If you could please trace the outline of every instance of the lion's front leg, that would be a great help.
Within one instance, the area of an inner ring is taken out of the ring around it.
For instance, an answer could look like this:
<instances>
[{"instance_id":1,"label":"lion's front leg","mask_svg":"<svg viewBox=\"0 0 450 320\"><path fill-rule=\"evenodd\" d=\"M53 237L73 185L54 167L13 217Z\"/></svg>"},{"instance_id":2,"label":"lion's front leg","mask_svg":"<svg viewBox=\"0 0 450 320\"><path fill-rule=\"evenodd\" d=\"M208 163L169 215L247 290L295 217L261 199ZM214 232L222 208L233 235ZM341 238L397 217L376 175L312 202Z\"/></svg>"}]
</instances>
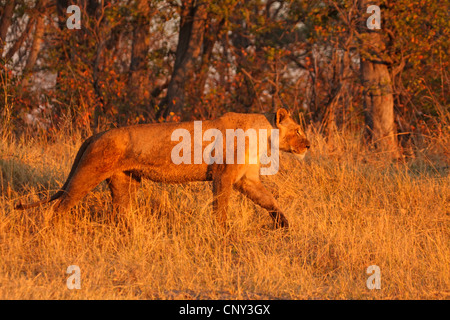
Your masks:
<instances>
[{"instance_id":1,"label":"lion's front leg","mask_svg":"<svg viewBox=\"0 0 450 320\"><path fill-rule=\"evenodd\" d=\"M244 177L234 185L236 189L245 195L254 202L260 206L268 211L271 217L274 221L276 228L288 228L289 224L285 216L282 212L273 196L263 185L260 180L255 178L253 179L246 178Z\"/></svg>"},{"instance_id":2,"label":"lion's front leg","mask_svg":"<svg viewBox=\"0 0 450 320\"><path fill-rule=\"evenodd\" d=\"M221 227L225 229L226 227L227 212L229 199L231 193L232 187L232 183L227 181L224 179L219 178L213 181L213 210L217 217L218 222Z\"/></svg>"},{"instance_id":3,"label":"lion's front leg","mask_svg":"<svg viewBox=\"0 0 450 320\"><path fill-rule=\"evenodd\" d=\"M233 183L235 180L237 173L232 166L222 165L217 165L213 170L213 210L217 217L218 222L220 226L224 229L226 229L226 224L228 204L229 200L233 187Z\"/></svg>"}]
</instances>

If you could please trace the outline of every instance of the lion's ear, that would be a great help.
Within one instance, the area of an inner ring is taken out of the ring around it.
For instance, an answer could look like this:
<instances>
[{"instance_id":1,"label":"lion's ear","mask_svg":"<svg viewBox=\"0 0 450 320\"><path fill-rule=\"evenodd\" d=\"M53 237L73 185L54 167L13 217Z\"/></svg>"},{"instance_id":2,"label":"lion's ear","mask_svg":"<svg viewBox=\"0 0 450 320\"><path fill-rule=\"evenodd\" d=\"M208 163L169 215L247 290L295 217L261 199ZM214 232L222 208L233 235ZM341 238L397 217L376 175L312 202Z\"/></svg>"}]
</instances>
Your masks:
<instances>
[{"instance_id":1,"label":"lion's ear","mask_svg":"<svg viewBox=\"0 0 450 320\"><path fill-rule=\"evenodd\" d=\"M276 113L276 121L275 121L277 126L287 118L289 117L289 113L286 109L282 108L280 108Z\"/></svg>"}]
</instances>

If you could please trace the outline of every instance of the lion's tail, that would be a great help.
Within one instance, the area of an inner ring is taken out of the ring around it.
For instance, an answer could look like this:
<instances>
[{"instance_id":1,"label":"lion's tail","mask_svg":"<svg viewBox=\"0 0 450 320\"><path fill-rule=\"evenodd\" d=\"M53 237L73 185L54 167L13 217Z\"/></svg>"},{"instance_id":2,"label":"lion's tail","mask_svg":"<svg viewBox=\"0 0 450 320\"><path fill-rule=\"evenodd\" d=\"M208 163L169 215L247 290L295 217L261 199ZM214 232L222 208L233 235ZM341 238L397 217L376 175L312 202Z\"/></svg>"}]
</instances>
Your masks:
<instances>
[{"instance_id":1,"label":"lion's tail","mask_svg":"<svg viewBox=\"0 0 450 320\"><path fill-rule=\"evenodd\" d=\"M64 194L69 183L76 170L81 159L85 151L95 136L92 136L83 143L78 152L75 159L68 177L65 183L62 188L53 195L43 200L28 204L22 204L20 203L15 206L15 209L19 210L23 210L39 206L43 204L51 202L60 198Z\"/></svg>"},{"instance_id":2,"label":"lion's tail","mask_svg":"<svg viewBox=\"0 0 450 320\"><path fill-rule=\"evenodd\" d=\"M20 203L15 206L15 209L18 210L23 210L39 206L46 203L51 202L61 197L61 196L64 192L64 190L60 190L52 196L37 202L32 203L28 204L24 204Z\"/></svg>"}]
</instances>

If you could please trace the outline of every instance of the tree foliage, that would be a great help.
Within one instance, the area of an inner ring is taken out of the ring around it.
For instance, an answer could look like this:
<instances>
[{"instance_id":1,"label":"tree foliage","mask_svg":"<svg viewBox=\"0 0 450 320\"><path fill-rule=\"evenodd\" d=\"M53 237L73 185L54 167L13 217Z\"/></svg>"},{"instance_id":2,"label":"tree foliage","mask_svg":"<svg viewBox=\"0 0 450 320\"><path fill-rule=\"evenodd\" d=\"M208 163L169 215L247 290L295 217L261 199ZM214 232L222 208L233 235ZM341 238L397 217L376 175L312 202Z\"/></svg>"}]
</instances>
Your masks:
<instances>
[{"instance_id":1,"label":"tree foliage","mask_svg":"<svg viewBox=\"0 0 450 320\"><path fill-rule=\"evenodd\" d=\"M68 119L78 128L106 129L111 126L156 121L175 121L216 117L228 111L247 112L265 112L284 106L327 133L339 128L361 129L365 126L360 68L361 59L370 59L374 53L364 45L364 37L370 37L370 33L363 33L358 27L371 15L357 8L359 1L341 0L308 1L236 0L201 1L85 0L71 1L81 8L81 30L66 28L68 1L17 0L1 2L0 34L3 78L9 74L8 82L3 81L2 102L7 101L16 130L20 131L26 124L27 115L37 108L47 112L35 115L46 130L53 130ZM400 133L408 133L425 127L442 128L449 124L449 1L416 0L380 1L382 24L378 33L385 48L377 53L379 61L387 66L391 77L395 111L395 123Z\"/></svg>"}]
</instances>

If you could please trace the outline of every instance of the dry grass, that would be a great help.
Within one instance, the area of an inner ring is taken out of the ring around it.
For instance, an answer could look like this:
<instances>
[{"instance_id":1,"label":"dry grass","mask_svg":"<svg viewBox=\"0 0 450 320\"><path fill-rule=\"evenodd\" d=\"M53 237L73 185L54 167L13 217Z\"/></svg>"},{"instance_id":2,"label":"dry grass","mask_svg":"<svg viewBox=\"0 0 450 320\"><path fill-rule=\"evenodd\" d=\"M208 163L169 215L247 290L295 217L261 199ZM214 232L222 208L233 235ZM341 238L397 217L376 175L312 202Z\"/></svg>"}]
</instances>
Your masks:
<instances>
[{"instance_id":1,"label":"dry grass","mask_svg":"<svg viewBox=\"0 0 450 320\"><path fill-rule=\"evenodd\" d=\"M417 152L418 157L403 164L391 164L367 152L358 139L339 135L329 142L315 134L312 153L300 164L286 155L280 172L275 176L265 178L264 182L275 194L292 225L288 232L274 231L268 214L237 193L233 194L229 218L230 232L225 238L216 231L211 206L210 184L167 185L145 182L136 200L136 208L125 217L110 217L110 194L104 184L92 191L78 207L69 214L53 219L48 206L23 212L11 209L18 200L35 200L38 193L54 192L64 181L81 140L51 144L0 141L0 180L2 191L0 202L0 299L317 299L450 299L450 183L448 164L444 158ZM69 265L78 265L81 270L81 290L68 290L66 269ZM368 290L366 268L377 264L381 269L381 290Z\"/></svg>"}]
</instances>

